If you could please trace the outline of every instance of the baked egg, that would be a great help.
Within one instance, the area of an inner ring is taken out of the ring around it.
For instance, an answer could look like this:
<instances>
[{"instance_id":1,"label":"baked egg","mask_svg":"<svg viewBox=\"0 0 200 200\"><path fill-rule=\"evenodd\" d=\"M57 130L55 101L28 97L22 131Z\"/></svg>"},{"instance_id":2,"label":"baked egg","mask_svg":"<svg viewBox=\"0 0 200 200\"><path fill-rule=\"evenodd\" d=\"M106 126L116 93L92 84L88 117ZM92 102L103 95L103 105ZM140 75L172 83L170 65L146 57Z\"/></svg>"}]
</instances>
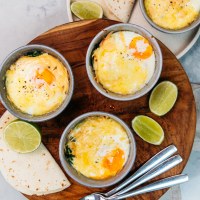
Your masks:
<instances>
[{"instance_id":1,"label":"baked egg","mask_svg":"<svg viewBox=\"0 0 200 200\"><path fill-rule=\"evenodd\" d=\"M6 73L6 78L5 85L8 98L14 105L16 107L23 112L32 115L42 115L53 111L57 109L63 102L68 92L69 88L69 79L67 70L61 62L56 58L46 53L42 54L34 57L26 55L19 58L15 63L11 65L9 69Z\"/></svg>"},{"instance_id":2,"label":"baked egg","mask_svg":"<svg viewBox=\"0 0 200 200\"><path fill-rule=\"evenodd\" d=\"M91 116L93 117L88 117L73 128L68 135L65 151L65 155L68 162L70 164L76 169L76 171L89 178L99 180L107 179L107 178L115 176L119 172L121 171L127 160L129 155L129 150L130 146L128 137L126 132L124 128L116 121L108 117L104 116Z\"/></svg>"},{"instance_id":3,"label":"baked egg","mask_svg":"<svg viewBox=\"0 0 200 200\"><path fill-rule=\"evenodd\" d=\"M181 29L188 26L193 22L199 17L200 9L200 0L144 0L144 3L147 15L149 16L154 23L161 27L166 29L177 30Z\"/></svg>"},{"instance_id":4,"label":"baked egg","mask_svg":"<svg viewBox=\"0 0 200 200\"><path fill-rule=\"evenodd\" d=\"M153 75L155 68L155 56L153 48L147 39L140 35L134 32L130 31L119 31L109 33L101 42L98 48L94 50L93 55L93 66L95 74L96 81L102 85L105 90L118 94L125 95L133 94L142 89L150 80Z\"/></svg>"}]
</instances>

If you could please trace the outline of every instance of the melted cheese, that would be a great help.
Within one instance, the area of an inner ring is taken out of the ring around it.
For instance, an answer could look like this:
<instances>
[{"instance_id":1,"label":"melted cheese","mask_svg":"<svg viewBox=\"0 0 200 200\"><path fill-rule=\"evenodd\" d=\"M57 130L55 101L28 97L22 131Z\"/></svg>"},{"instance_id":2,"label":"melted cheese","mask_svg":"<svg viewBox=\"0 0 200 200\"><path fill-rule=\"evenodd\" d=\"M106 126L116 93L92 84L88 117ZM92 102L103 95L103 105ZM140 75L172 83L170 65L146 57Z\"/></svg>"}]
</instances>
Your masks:
<instances>
[{"instance_id":1,"label":"melted cheese","mask_svg":"<svg viewBox=\"0 0 200 200\"><path fill-rule=\"evenodd\" d=\"M194 21L198 18L200 10L200 0L145 0L144 2L147 13L154 23L163 28L175 30L183 28L188 26Z\"/></svg>"},{"instance_id":2,"label":"melted cheese","mask_svg":"<svg viewBox=\"0 0 200 200\"><path fill-rule=\"evenodd\" d=\"M104 117L98 116L100 117L89 117L85 120L79 124L69 133L68 138L68 145L72 151L72 154L75 156L73 160L73 167L79 172L85 176L94 179L105 179L116 175L123 167L128 157L129 153L129 140L126 132L122 126L117 122L110 118Z\"/></svg>"},{"instance_id":3,"label":"melted cheese","mask_svg":"<svg viewBox=\"0 0 200 200\"><path fill-rule=\"evenodd\" d=\"M120 32L111 33L101 42L99 48L96 49L93 54L93 65L97 81L107 90L111 92L123 95L132 94L136 92L142 88L148 83L152 76L154 72L155 66L155 57L153 49L147 39L136 33L128 31L118 31Z\"/></svg>"},{"instance_id":4,"label":"melted cheese","mask_svg":"<svg viewBox=\"0 0 200 200\"><path fill-rule=\"evenodd\" d=\"M23 112L33 115L42 115L55 110L61 105L65 98L67 94L69 86L68 72L64 66L59 60L52 56L45 53L36 57L32 57L24 56L18 59L15 63L11 65L10 69L6 73L6 88L8 97L13 104Z\"/></svg>"}]
</instances>

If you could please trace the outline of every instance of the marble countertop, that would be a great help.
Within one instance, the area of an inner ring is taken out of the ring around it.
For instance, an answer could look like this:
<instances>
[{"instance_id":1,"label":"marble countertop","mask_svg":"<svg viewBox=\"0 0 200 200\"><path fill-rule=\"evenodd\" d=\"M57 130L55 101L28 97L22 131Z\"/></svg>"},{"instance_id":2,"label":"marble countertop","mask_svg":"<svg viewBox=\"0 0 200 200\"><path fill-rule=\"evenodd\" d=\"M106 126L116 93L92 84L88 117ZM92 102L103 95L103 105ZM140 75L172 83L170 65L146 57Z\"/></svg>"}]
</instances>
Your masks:
<instances>
[{"instance_id":1,"label":"marble countertop","mask_svg":"<svg viewBox=\"0 0 200 200\"><path fill-rule=\"evenodd\" d=\"M18 47L26 44L38 35L58 25L68 22L66 4L66 0L36 0L32 1L26 0L22 0L18 1L14 0L7 0L5 1L1 0L0 5L0 23L1 27L0 36L0 63L8 53ZM197 127L195 140L192 152L188 163L184 171L184 172L188 174L190 178L189 182L182 185L170 189L160 200L199 200L200 196L200 192L199 188L200 182L200 111L200 85L196 84L193 84L193 89L196 101L197 109ZM200 83L200 37L191 50L183 57L180 60L188 75L191 82L194 83ZM0 174L0 200L25 200L26 198L7 184Z\"/></svg>"}]
</instances>

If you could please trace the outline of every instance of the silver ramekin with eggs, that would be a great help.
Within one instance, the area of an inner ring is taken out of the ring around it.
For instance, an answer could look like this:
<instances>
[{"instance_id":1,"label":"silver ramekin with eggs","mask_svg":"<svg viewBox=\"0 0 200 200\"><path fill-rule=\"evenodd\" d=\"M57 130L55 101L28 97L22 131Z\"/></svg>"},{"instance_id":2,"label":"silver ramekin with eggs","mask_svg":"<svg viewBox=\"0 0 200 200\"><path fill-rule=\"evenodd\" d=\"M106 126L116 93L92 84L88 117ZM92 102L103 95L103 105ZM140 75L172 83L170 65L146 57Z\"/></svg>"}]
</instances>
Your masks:
<instances>
[{"instance_id":1,"label":"silver ramekin with eggs","mask_svg":"<svg viewBox=\"0 0 200 200\"><path fill-rule=\"evenodd\" d=\"M136 158L136 143L132 132L125 122L116 116L105 112L88 112L76 118L71 122L68 125L65 129L61 137L59 147L59 156L63 167L66 173L77 182L88 187L101 188L110 186L116 184L126 176L131 170Z\"/></svg>"},{"instance_id":2,"label":"silver ramekin with eggs","mask_svg":"<svg viewBox=\"0 0 200 200\"><path fill-rule=\"evenodd\" d=\"M94 87L103 95L114 100L125 101L136 99L144 95L150 91L159 79L162 69L162 54L159 46L155 38L150 33L140 26L131 24L116 24L106 28L96 35L88 47L86 58L86 67L89 78Z\"/></svg>"},{"instance_id":3,"label":"silver ramekin with eggs","mask_svg":"<svg viewBox=\"0 0 200 200\"><path fill-rule=\"evenodd\" d=\"M150 25L160 31L171 34L183 33L191 30L199 26L200 22L200 1L198 0L145 0L140 0L140 7L143 15Z\"/></svg>"},{"instance_id":4,"label":"silver ramekin with eggs","mask_svg":"<svg viewBox=\"0 0 200 200\"><path fill-rule=\"evenodd\" d=\"M6 58L1 65L0 78L1 87L0 88L0 96L2 104L6 107L7 110L18 118L29 121L36 122L45 121L55 117L63 111L69 103L73 94L74 80L71 68L67 61L59 52L52 48L44 45L28 45L19 48L10 53Z\"/></svg>"}]
</instances>

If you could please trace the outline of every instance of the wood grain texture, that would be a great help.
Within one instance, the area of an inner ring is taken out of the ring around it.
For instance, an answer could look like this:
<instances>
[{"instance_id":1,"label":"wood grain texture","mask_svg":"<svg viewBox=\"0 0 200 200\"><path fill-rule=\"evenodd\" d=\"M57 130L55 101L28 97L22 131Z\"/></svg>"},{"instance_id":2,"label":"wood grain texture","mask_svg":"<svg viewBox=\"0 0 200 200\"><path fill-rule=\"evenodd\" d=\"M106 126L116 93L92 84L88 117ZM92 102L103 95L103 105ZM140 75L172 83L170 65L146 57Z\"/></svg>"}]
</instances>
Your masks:
<instances>
[{"instance_id":1,"label":"wood grain texture","mask_svg":"<svg viewBox=\"0 0 200 200\"><path fill-rule=\"evenodd\" d=\"M152 156L170 144L175 144L178 148L179 153L183 158L183 163L157 178L162 178L181 173L188 160L194 139L196 122L196 116L195 103L191 86L187 76L181 65L174 55L159 41L163 55L163 70L159 82L165 80L169 80L175 83L178 87L179 95L176 103L171 112L162 117L158 117L151 113L148 106L149 94L136 100L124 102L114 101L103 96L95 90L88 79L85 67L85 57L88 46L92 39L99 31L108 26L119 22L104 20L94 20L92 21L82 21L68 24L57 27L41 35L29 43L32 44L44 44L54 48L60 52L71 64L75 79L75 88L73 97L71 102L62 114L52 120L40 124L42 128L43 138L43 142L60 165L58 149L59 142L62 132L69 122L81 114L91 111L103 111L112 113L123 119L130 127L132 119L137 115L143 114L151 117L161 124L165 132L165 141L159 146L151 145L143 141L134 133L137 144L137 157L132 172L139 167ZM86 195L96 191L106 191L110 189L95 189L87 188L76 183L69 178L72 184L69 188L59 193L39 197L35 196L26 196L31 200L76 200ZM156 200L160 198L166 190L159 191L134 197L135 200ZM1 114L5 109L1 106L0 110Z\"/></svg>"}]
</instances>

